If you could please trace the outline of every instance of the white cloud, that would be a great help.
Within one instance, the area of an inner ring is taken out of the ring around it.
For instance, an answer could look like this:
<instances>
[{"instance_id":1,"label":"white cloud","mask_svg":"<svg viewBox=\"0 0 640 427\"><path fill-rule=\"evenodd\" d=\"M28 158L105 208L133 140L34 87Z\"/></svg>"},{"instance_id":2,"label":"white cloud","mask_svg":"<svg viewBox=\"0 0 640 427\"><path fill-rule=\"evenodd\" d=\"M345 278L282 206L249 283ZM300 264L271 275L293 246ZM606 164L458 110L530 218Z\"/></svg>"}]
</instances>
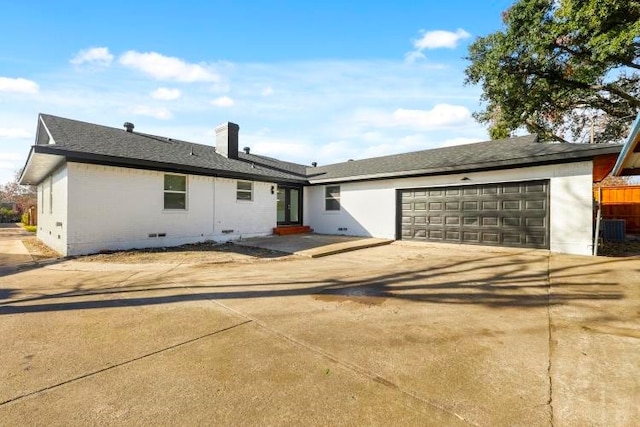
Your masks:
<instances>
[{"instance_id":1,"label":"white cloud","mask_svg":"<svg viewBox=\"0 0 640 427\"><path fill-rule=\"evenodd\" d=\"M155 99L162 100L174 100L178 99L181 95L181 90L173 88L168 88L160 87L149 94Z\"/></svg>"},{"instance_id":2,"label":"white cloud","mask_svg":"<svg viewBox=\"0 0 640 427\"><path fill-rule=\"evenodd\" d=\"M231 98L227 96L222 96L211 101L211 104L218 107L229 107L234 105L235 101Z\"/></svg>"},{"instance_id":3,"label":"white cloud","mask_svg":"<svg viewBox=\"0 0 640 427\"><path fill-rule=\"evenodd\" d=\"M269 96L273 94L274 92L273 88L270 86L268 86L264 88L261 93L264 96Z\"/></svg>"},{"instance_id":4,"label":"white cloud","mask_svg":"<svg viewBox=\"0 0 640 427\"><path fill-rule=\"evenodd\" d=\"M0 185L13 180L15 172L16 171L23 166L26 159L26 153L24 154L13 152L0 152Z\"/></svg>"},{"instance_id":5,"label":"white cloud","mask_svg":"<svg viewBox=\"0 0 640 427\"><path fill-rule=\"evenodd\" d=\"M406 109L400 108L390 113L378 110L363 110L356 112L354 118L355 122L363 126L376 128L393 127L400 127L419 130L433 130L456 125L462 124L471 120L471 113L467 107L459 105L443 104L438 104L429 110Z\"/></svg>"},{"instance_id":6,"label":"white cloud","mask_svg":"<svg viewBox=\"0 0 640 427\"><path fill-rule=\"evenodd\" d=\"M471 36L468 32L462 29L458 29L454 32L441 30L428 31L420 30L421 37L413 41L414 50L406 53L405 56L405 62L412 63L426 59L423 50L428 49L448 48L453 49L457 47L459 41Z\"/></svg>"},{"instance_id":7,"label":"white cloud","mask_svg":"<svg viewBox=\"0 0 640 427\"><path fill-rule=\"evenodd\" d=\"M409 63L413 63L422 60L426 59L426 56L420 51L410 51L405 54L405 61Z\"/></svg>"},{"instance_id":8,"label":"white cloud","mask_svg":"<svg viewBox=\"0 0 640 427\"><path fill-rule=\"evenodd\" d=\"M439 30L431 31L421 31L422 36L413 42L414 47L417 51L421 51L425 49L450 48L451 49L456 48L459 41L471 36L469 33L462 29L457 29L455 32Z\"/></svg>"},{"instance_id":9,"label":"white cloud","mask_svg":"<svg viewBox=\"0 0 640 427\"><path fill-rule=\"evenodd\" d=\"M393 118L396 124L409 127L413 127L426 129L430 129L453 125L465 122L471 118L471 112L464 106L445 104L437 104L433 109L429 110L396 109L393 114Z\"/></svg>"},{"instance_id":10,"label":"white cloud","mask_svg":"<svg viewBox=\"0 0 640 427\"><path fill-rule=\"evenodd\" d=\"M133 114L151 117L162 120L167 120L172 119L173 115L170 110L162 107L154 107L142 105L139 105L134 107L130 110Z\"/></svg>"},{"instance_id":11,"label":"white cloud","mask_svg":"<svg viewBox=\"0 0 640 427\"><path fill-rule=\"evenodd\" d=\"M32 134L24 129L18 128L0 128L0 138L17 139L22 139L31 138Z\"/></svg>"},{"instance_id":12,"label":"white cloud","mask_svg":"<svg viewBox=\"0 0 640 427\"><path fill-rule=\"evenodd\" d=\"M73 65L81 65L85 63L102 66L109 66L112 62L114 57L109 51L108 47L95 47L79 51L70 61Z\"/></svg>"},{"instance_id":13,"label":"white cloud","mask_svg":"<svg viewBox=\"0 0 640 427\"><path fill-rule=\"evenodd\" d=\"M39 87L37 83L33 81L27 79L21 78L16 78L0 77L0 92L30 93L33 94L37 93L39 91Z\"/></svg>"},{"instance_id":14,"label":"white cloud","mask_svg":"<svg viewBox=\"0 0 640 427\"><path fill-rule=\"evenodd\" d=\"M136 69L159 80L168 80L184 82L216 82L220 79L217 74L209 70L202 65L188 63L178 58L166 56L155 52L150 52L142 53L134 51L127 51L119 58L119 62L125 66Z\"/></svg>"}]
</instances>

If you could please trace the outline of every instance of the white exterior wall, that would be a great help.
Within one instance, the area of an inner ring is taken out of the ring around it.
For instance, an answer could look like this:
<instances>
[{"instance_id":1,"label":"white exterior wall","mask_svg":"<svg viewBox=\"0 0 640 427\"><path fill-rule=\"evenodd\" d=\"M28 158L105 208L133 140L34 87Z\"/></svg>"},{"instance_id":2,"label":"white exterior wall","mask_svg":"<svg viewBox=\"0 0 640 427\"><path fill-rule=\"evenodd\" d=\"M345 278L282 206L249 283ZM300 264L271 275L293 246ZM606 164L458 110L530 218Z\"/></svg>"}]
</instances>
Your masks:
<instances>
[{"instance_id":1,"label":"white exterior wall","mask_svg":"<svg viewBox=\"0 0 640 427\"><path fill-rule=\"evenodd\" d=\"M94 253L104 250L173 246L210 240L223 241L271 234L276 222L276 195L271 193L271 186L276 184L253 182L253 201L236 201L236 180L192 175L187 175L187 210L164 210L164 172L72 163L68 163L68 189L70 202L68 208L68 237L65 255ZM149 237L149 234L165 233L166 237Z\"/></svg>"},{"instance_id":2,"label":"white exterior wall","mask_svg":"<svg viewBox=\"0 0 640 427\"><path fill-rule=\"evenodd\" d=\"M67 188L68 180L67 167L64 165L44 180L37 186L38 195L37 204L38 213L37 236L43 243L60 253L66 256L67 240L67 215L68 197Z\"/></svg>"},{"instance_id":3,"label":"white exterior wall","mask_svg":"<svg viewBox=\"0 0 640 427\"><path fill-rule=\"evenodd\" d=\"M390 179L345 183L341 183L341 210L337 212L325 212L324 199L325 185L318 185L305 188L304 219L316 232L324 234L340 234L395 239L396 227L396 190L420 187L434 187L441 186L550 179L550 250L575 254L591 255L592 246L592 161L575 163L438 176ZM462 181L465 176L469 180Z\"/></svg>"}]
</instances>

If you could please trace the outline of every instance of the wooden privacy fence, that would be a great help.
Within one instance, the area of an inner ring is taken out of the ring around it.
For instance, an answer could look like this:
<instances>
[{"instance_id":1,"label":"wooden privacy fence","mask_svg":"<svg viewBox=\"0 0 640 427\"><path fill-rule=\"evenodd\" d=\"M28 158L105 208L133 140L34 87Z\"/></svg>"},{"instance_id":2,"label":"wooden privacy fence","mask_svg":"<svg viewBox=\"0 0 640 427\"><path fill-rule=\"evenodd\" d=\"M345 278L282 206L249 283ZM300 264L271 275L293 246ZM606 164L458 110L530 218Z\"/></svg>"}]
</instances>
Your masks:
<instances>
[{"instance_id":1,"label":"wooden privacy fence","mask_svg":"<svg viewBox=\"0 0 640 427\"><path fill-rule=\"evenodd\" d=\"M594 189L594 200L597 202L599 198L602 205L602 219L624 219L626 222L626 233L640 234L640 186L613 186L611 187L603 187Z\"/></svg>"}]
</instances>

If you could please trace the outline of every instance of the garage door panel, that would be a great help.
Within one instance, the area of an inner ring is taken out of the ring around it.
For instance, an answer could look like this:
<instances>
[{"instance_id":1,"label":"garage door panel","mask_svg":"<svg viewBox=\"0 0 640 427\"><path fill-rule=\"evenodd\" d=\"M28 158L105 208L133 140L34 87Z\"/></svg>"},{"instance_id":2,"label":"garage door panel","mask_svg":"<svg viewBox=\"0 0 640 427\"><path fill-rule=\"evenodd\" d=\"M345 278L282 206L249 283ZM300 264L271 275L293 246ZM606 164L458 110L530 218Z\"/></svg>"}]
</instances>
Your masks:
<instances>
[{"instance_id":1,"label":"garage door panel","mask_svg":"<svg viewBox=\"0 0 640 427\"><path fill-rule=\"evenodd\" d=\"M476 216L471 217L469 216L465 216L463 220L463 225L466 226L478 226L480 222L480 218Z\"/></svg>"},{"instance_id":2,"label":"garage door panel","mask_svg":"<svg viewBox=\"0 0 640 427\"><path fill-rule=\"evenodd\" d=\"M458 216L446 216L445 219L445 225L448 226L459 226L460 224L460 217Z\"/></svg>"},{"instance_id":3,"label":"garage door panel","mask_svg":"<svg viewBox=\"0 0 640 427\"><path fill-rule=\"evenodd\" d=\"M502 226L505 227L520 227L521 223L521 218L517 217L506 217L502 218Z\"/></svg>"},{"instance_id":4,"label":"garage door panel","mask_svg":"<svg viewBox=\"0 0 640 427\"><path fill-rule=\"evenodd\" d=\"M483 201L481 202L482 210L488 211L486 210L493 211L498 210L498 201L492 200L488 201Z\"/></svg>"},{"instance_id":5,"label":"garage door panel","mask_svg":"<svg viewBox=\"0 0 640 427\"><path fill-rule=\"evenodd\" d=\"M428 236L430 240L442 240L444 236L444 234L443 230L428 230Z\"/></svg>"},{"instance_id":6,"label":"garage door panel","mask_svg":"<svg viewBox=\"0 0 640 427\"><path fill-rule=\"evenodd\" d=\"M482 232L481 235L481 243L488 244L496 244L500 242L500 238L499 233L495 232Z\"/></svg>"},{"instance_id":7,"label":"garage door panel","mask_svg":"<svg viewBox=\"0 0 640 427\"><path fill-rule=\"evenodd\" d=\"M428 224L433 226L442 225L443 223L443 217L441 216L429 216L428 220Z\"/></svg>"},{"instance_id":8,"label":"garage door panel","mask_svg":"<svg viewBox=\"0 0 640 427\"><path fill-rule=\"evenodd\" d=\"M481 222L482 226L487 227L493 227L498 226L498 224L499 220L497 216L489 217L490 216L486 216L482 217Z\"/></svg>"},{"instance_id":9,"label":"garage door panel","mask_svg":"<svg viewBox=\"0 0 640 427\"><path fill-rule=\"evenodd\" d=\"M526 200L525 203L525 210L538 210L542 211L546 210L546 204L544 200Z\"/></svg>"},{"instance_id":10,"label":"garage door panel","mask_svg":"<svg viewBox=\"0 0 640 427\"><path fill-rule=\"evenodd\" d=\"M481 233L477 231L463 231L462 238L463 241L465 242L480 243L480 235Z\"/></svg>"},{"instance_id":11,"label":"garage door panel","mask_svg":"<svg viewBox=\"0 0 640 427\"><path fill-rule=\"evenodd\" d=\"M462 210L465 211L477 211L479 207L479 202L474 200L475 201L463 201L462 204Z\"/></svg>"},{"instance_id":12,"label":"garage door panel","mask_svg":"<svg viewBox=\"0 0 640 427\"><path fill-rule=\"evenodd\" d=\"M508 245L519 245L521 242L521 236L518 232L517 234L503 233L502 236L502 243Z\"/></svg>"},{"instance_id":13,"label":"garage door panel","mask_svg":"<svg viewBox=\"0 0 640 427\"><path fill-rule=\"evenodd\" d=\"M548 206L548 181L532 181L528 182L502 183L405 190L399 192L399 204L401 212L400 231L399 236L404 239L495 245L541 248L548 248L549 211Z\"/></svg>"},{"instance_id":14,"label":"garage door panel","mask_svg":"<svg viewBox=\"0 0 640 427\"><path fill-rule=\"evenodd\" d=\"M525 219L524 217L525 225L526 227L533 228L545 228L546 226L546 222L544 217L535 218L531 217L526 217Z\"/></svg>"},{"instance_id":15,"label":"garage door panel","mask_svg":"<svg viewBox=\"0 0 640 427\"><path fill-rule=\"evenodd\" d=\"M530 233L526 235L525 236L525 242L530 245L542 245L544 244L546 240L546 236L543 234L534 234Z\"/></svg>"}]
</instances>

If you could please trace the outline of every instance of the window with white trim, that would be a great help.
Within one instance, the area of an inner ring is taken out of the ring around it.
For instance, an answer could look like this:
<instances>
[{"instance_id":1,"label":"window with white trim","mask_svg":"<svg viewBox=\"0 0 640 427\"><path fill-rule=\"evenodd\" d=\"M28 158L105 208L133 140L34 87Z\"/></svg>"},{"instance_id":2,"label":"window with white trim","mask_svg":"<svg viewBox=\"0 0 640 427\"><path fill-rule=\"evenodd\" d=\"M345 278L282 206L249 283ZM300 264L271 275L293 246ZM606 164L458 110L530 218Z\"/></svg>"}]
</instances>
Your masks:
<instances>
[{"instance_id":1,"label":"window with white trim","mask_svg":"<svg viewBox=\"0 0 640 427\"><path fill-rule=\"evenodd\" d=\"M236 199L240 201L249 201L253 200L253 183L248 181L237 181Z\"/></svg>"},{"instance_id":2,"label":"window with white trim","mask_svg":"<svg viewBox=\"0 0 640 427\"><path fill-rule=\"evenodd\" d=\"M340 211L340 186L338 185L325 186L325 211Z\"/></svg>"},{"instance_id":3,"label":"window with white trim","mask_svg":"<svg viewBox=\"0 0 640 427\"><path fill-rule=\"evenodd\" d=\"M186 210L187 192L187 177L182 175L178 175L164 174L164 210Z\"/></svg>"}]
</instances>

